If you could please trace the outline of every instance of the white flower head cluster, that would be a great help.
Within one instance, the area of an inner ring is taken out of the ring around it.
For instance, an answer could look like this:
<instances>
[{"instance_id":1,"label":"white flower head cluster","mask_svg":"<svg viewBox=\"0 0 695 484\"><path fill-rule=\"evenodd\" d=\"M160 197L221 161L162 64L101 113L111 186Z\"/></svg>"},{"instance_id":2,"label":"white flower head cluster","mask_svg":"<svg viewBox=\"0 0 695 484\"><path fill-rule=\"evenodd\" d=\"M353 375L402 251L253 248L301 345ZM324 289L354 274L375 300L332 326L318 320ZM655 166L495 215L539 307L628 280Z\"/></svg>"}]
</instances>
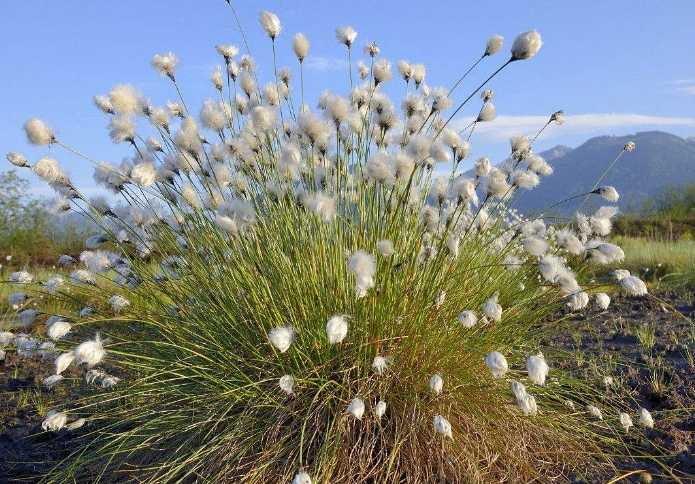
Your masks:
<instances>
[{"instance_id":1,"label":"white flower head cluster","mask_svg":"<svg viewBox=\"0 0 695 484\"><path fill-rule=\"evenodd\" d=\"M289 348L293 342L295 333L293 327L275 327L268 335L269 339L271 343L276 349L282 353L286 352Z\"/></svg>"},{"instance_id":2,"label":"white flower head cluster","mask_svg":"<svg viewBox=\"0 0 695 484\"><path fill-rule=\"evenodd\" d=\"M528 356L526 361L526 365L529 377L532 381L538 385L544 385L547 376L549 372L549 367L542 354Z\"/></svg>"},{"instance_id":3,"label":"white flower head cluster","mask_svg":"<svg viewBox=\"0 0 695 484\"><path fill-rule=\"evenodd\" d=\"M339 316L334 316L329 319L326 326L326 332L330 343L333 344L339 343L343 341L347 335L348 329L348 325L346 320L347 316L345 315L337 315Z\"/></svg>"},{"instance_id":4,"label":"white flower head cluster","mask_svg":"<svg viewBox=\"0 0 695 484\"><path fill-rule=\"evenodd\" d=\"M376 270L376 263L373 255L363 250L358 250L349 258L348 265L348 269L354 274L356 279L355 288L355 294L358 299L366 296L368 290L375 286L374 277Z\"/></svg>"},{"instance_id":5,"label":"white flower head cluster","mask_svg":"<svg viewBox=\"0 0 695 484\"><path fill-rule=\"evenodd\" d=\"M486 357L485 363L491 372L494 378L499 378L505 375L508 369L508 363L506 359L502 353L495 351L489 353Z\"/></svg>"},{"instance_id":6,"label":"white flower head cluster","mask_svg":"<svg viewBox=\"0 0 695 484\"><path fill-rule=\"evenodd\" d=\"M442 436L447 437L453 440L452 427L450 422L444 417L440 415L434 415L434 429L435 433L441 434Z\"/></svg>"}]
</instances>

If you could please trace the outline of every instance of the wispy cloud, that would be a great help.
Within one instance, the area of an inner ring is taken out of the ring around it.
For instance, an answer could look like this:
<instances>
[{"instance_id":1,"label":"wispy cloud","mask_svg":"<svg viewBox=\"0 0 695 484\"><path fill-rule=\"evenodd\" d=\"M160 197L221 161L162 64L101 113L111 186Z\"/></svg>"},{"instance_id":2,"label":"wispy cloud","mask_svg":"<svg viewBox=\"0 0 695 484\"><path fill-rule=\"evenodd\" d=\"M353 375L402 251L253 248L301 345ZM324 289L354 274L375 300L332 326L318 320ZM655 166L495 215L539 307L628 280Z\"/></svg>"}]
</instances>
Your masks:
<instances>
[{"instance_id":1,"label":"wispy cloud","mask_svg":"<svg viewBox=\"0 0 695 484\"><path fill-rule=\"evenodd\" d=\"M690 78L688 79L678 79L670 81L666 81L666 84L680 85L685 84L695 84L695 78Z\"/></svg>"},{"instance_id":2,"label":"wispy cloud","mask_svg":"<svg viewBox=\"0 0 695 484\"><path fill-rule=\"evenodd\" d=\"M656 129L671 126L695 126L695 118L683 117L666 117L627 113L590 113L592 114L568 115L564 117L565 123L561 126L552 125L545 129L540 139L551 139L571 135L612 134L616 131L629 128ZM492 122L480 123L475 128L476 135L485 141L494 142L502 142L507 140L512 136L523 134L534 134L547 123L549 116L498 116ZM463 118L455 121L454 128L461 129L471 122L473 118Z\"/></svg>"},{"instance_id":3,"label":"wispy cloud","mask_svg":"<svg viewBox=\"0 0 695 484\"><path fill-rule=\"evenodd\" d=\"M665 85L670 86L664 91L669 92L673 92L680 93L688 95L695 95L695 78L686 78L682 79L678 79L664 82Z\"/></svg>"},{"instance_id":4,"label":"wispy cloud","mask_svg":"<svg viewBox=\"0 0 695 484\"><path fill-rule=\"evenodd\" d=\"M320 57L308 57L305 61L305 67L310 70L319 71L328 71L345 70L349 68L349 65L346 59L335 57Z\"/></svg>"}]
</instances>

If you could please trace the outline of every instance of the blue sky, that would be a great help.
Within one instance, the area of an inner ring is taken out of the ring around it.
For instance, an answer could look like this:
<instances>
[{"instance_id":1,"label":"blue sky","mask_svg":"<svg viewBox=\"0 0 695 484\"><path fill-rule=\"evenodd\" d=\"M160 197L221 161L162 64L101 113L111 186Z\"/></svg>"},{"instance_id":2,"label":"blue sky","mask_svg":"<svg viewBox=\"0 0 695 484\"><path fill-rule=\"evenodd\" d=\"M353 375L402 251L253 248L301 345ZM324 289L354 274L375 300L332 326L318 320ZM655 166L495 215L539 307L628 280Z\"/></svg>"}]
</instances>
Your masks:
<instances>
[{"instance_id":1,"label":"blue sky","mask_svg":"<svg viewBox=\"0 0 695 484\"><path fill-rule=\"evenodd\" d=\"M279 66L290 66L298 79L297 62L291 51L292 36L301 30L313 44L305 62L306 98L313 107L324 88L343 95L349 90L346 49L335 40L335 27L348 24L358 32L352 62L364 57L361 52L367 41L376 41L384 57L395 63L401 59L427 64L427 85L450 87L482 53L488 37L497 32L506 38L502 52L483 61L458 93L460 99L507 59L513 39L520 32L536 28L545 42L537 57L512 64L487 86L494 89L498 119L475 130L470 163L482 155L498 161L506 157L510 135L535 133L555 110L564 109L567 121L561 126L550 126L535 146L537 153L560 143L575 147L590 137L605 134L621 135L649 130L662 130L685 137L695 135L695 42L691 31L695 21L695 3L690 0L662 2L639 2L623 0L572 2L547 1L523 2L380 2L357 0L346 2L295 0L291 2L247 1L234 2L254 57L260 65L258 73L262 83L272 80L271 43L258 24L258 11L271 10L279 16L284 27L277 39ZM223 62L213 46L232 43L245 50L230 7L222 0L122 0L118 2L25 0L0 2L0 150L22 152L31 162L47 154L58 159L79 187L92 187L92 166L56 147L32 147L27 144L21 125L30 117L39 117L55 127L62 141L100 160L116 162L131 153L127 147L112 145L105 128L109 119L92 105L92 95L107 94L114 84L131 83L144 92L156 106L177 98L172 85L149 66L153 54L173 51L181 60L177 76L190 106L216 95L209 81L210 71ZM386 88L398 105L406 88L396 75ZM480 105L473 103L460 114L464 120L477 113ZM34 193L49 194L25 171L36 188Z\"/></svg>"}]
</instances>

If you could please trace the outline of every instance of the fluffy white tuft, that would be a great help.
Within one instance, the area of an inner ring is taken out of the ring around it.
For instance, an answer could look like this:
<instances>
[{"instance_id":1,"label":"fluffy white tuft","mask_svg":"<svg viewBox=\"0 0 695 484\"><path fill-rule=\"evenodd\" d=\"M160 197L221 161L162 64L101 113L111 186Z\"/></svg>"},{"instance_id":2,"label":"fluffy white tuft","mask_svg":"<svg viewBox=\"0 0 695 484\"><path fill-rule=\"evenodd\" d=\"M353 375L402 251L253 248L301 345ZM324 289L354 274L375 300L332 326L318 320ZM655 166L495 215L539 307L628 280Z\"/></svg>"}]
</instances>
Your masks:
<instances>
[{"instance_id":1,"label":"fluffy white tuft","mask_svg":"<svg viewBox=\"0 0 695 484\"><path fill-rule=\"evenodd\" d=\"M37 118L31 118L24 123L24 129L28 140L32 145L41 146L57 142L52 129L43 121Z\"/></svg>"}]
</instances>

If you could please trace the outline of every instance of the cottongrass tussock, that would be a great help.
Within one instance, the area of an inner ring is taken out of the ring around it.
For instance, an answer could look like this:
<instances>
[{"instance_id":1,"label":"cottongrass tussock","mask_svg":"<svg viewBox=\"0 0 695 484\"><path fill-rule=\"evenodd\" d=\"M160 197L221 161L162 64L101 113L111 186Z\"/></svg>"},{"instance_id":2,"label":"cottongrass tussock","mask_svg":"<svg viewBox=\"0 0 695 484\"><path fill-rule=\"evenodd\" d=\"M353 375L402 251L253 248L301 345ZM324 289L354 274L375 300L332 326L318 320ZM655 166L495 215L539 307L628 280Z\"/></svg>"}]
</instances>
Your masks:
<instances>
[{"instance_id":1,"label":"cottongrass tussock","mask_svg":"<svg viewBox=\"0 0 695 484\"><path fill-rule=\"evenodd\" d=\"M75 450L50 471L45 482L85 481L304 483L317 482L487 482L499 475L515 475L528 482L579 471L599 459L624 422L612 419L599 429L586 423L618 410L597 385L561 371L551 350L538 354L537 342L555 326L550 317L561 310L586 311L595 286L581 279L585 266L622 260L622 250L604 241L617 209L607 206L558 226L517 214L511 205L553 171L533 150L532 135L513 137L509 158L497 164L480 157L469 175L457 167L475 150L474 123L494 121L493 93L485 84L513 63L536 56L543 42L538 31L524 32L514 40L510 57L483 85L469 88L468 100L458 102L453 89L425 84L426 65L390 61L374 42L355 63L357 31L346 25L334 31L351 68L343 93L323 93L315 110L305 104L303 61L310 56L309 41L302 33L286 39L278 16L264 11L258 17L275 61L286 54L299 70L277 69L263 83L255 59L232 44L213 45L225 66L203 81L211 91L199 111L189 104L177 84L175 69L189 61L171 53L154 55L152 68L173 83L166 106L153 106L144 94L124 83L93 100L108 120L109 137L130 154L119 165L92 159L95 180L110 196L84 197L53 157L32 162L19 152L7 154L13 166L29 168L62 196L61 206L88 217L96 228L79 257L61 256L55 275L40 281L24 270L11 274L12 300L29 333L2 332L2 351L16 351L22 357L50 355L42 381L49 391L86 379L87 394L44 420L46 432L74 427ZM24 125L29 143L76 151L36 117ZM473 67L481 69L503 48L503 36L494 34ZM631 295L645 295L647 287L635 277L620 271L615 279ZM463 131L454 129L456 113L467 113L475 122ZM582 195L616 199L617 195L607 187ZM406 92L402 99L390 99L388 92L398 82ZM53 301L67 307L64 318L49 312ZM558 110L541 129L563 122ZM610 300L599 292L595 304L605 310ZM35 297L37 310L21 307Z\"/></svg>"}]
</instances>

